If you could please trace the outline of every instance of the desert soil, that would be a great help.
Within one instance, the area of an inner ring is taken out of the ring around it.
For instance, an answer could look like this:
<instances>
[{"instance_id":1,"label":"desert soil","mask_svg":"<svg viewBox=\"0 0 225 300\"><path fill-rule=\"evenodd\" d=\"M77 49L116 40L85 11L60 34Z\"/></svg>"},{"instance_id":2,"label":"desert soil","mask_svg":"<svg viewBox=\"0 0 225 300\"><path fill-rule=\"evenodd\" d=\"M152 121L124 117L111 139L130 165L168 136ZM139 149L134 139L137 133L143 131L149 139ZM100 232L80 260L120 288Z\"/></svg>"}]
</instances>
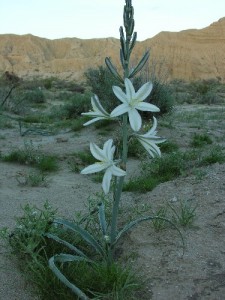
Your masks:
<instances>
[{"instance_id":1,"label":"desert soil","mask_svg":"<svg viewBox=\"0 0 225 300\"><path fill-rule=\"evenodd\" d=\"M198 170L205 175L198 179L193 173L159 185L153 191L143 194L126 192L123 196L124 204L130 206L150 204L155 209L168 202L190 201L193 205L197 205L196 217L192 226L182 230L185 241L185 250L183 255L182 243L176 231L170 228L157 232L149 223L144 223L132 231L127 237L122 248L133 254L134 265L139 271L146 284L146 290L144 294L140 295L139 299L168 300L220 300L225 299L225 181L225 164L218 163ZM78 174L71 171L66 160L67 156L88 146L90 141L95 141L100 139L91 128L84 129L78 135L71 132L57 134L53 136L28 135L24 137L19 136L18 126L10 129L0 129L0 142L2 155L6 154L17 148L24 148L24 142L32 140L34 146L40 146L45 153L57 154L60 159L60 169L48 176L48 187L31 187L19 184L17 180L18 176L28 173L32 167L10 163L0 162L0 227L6 226L13 230L15 223L15 218L22 215L21 207L28 203L41 208L46 200L64 216L73 216L73 211L84 210L88 196L100 190L100 184L92 182L89 177ZM0 299L9 300L35 300L31 287L25 280L19 270L16 260L9 256L3 242L0 240ZM179 128L177 134L182 139L185 147L185 139L183 134L184 130L197 130L188 128ZM171 130L163 128L163 135L169 139L175 132ZM130 161L129 167L132 172L137 168L138 162ZM221 138L225 136L224 125L220 131ZM161 128L158 133L162 135Z\"/></svg>"}]
</instances>

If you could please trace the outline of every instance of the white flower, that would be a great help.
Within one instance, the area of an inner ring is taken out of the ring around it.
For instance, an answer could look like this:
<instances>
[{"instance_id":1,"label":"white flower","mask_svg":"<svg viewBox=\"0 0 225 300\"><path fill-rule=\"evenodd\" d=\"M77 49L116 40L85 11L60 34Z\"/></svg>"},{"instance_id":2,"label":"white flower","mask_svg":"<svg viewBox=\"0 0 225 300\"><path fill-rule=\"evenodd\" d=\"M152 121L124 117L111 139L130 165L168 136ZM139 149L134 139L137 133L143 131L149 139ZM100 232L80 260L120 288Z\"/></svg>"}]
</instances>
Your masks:
<instances>
[{"instance_id":1,"label":"white flower","mask_svg":"<svg viewBox=\"0 0 225 300\"><path fill-rule=\"evenodd\" d=\"M109 191L112 175L117 176L125 176L126 172L123 170L115 166L116 162L117 161L113 161L113 157L115 150L115 146L112 145L114 140L110 139L104 143L103 149L100 149L96 144L92 143L90 143L90 150L92 154L99 162L97 162L87 167L81 171L81 174L89 174L102 171L102 170L106 170L103 178L102 187L106 195Z\"/></svg>"},{"instance_id":2,"label":"white flower","mask_svg":"<svg viewBox=\"0 0 225 300\"><path fill-rule=\"evenodd\" d=\"M130 125L134 131L139 131L142 124L142 120L140 115L137 110L144 111L158 112L160 111L158 107L152 104L145 102L143 102L150 93L153 86L151 82L145 83L136 93L133 86L130 80L126 78L125 81L126 93L123 92L121 88L117 86L113 86L113 91L117 98L123 103L114 109L111 113L110 117L116 117L121 115L125 113L128 113Z\"/></svg>"},{"instance_id":3,"label":"white flower","mask_svg":"<svg viewBox=\"0 0 225 300\"><path fill-rule=\"evenodd\" d=\"M161 138L155 135L158 133L155 131L157 126L157 121L155 117L153 117L154 121L153 126L148 132L142 135L136 134L135 135L136 137L143 146L152 157L155 157L155 155L161 156L161 152L159 148L156 144L158 144L164 142L166 139Z\"/></svg>"},{"instance_id":4,"label":"white flower","mask_svg":"<svg viewBox=\"0 0 225 300\"><path fill-rule=\"evenodd\" d=\"M110 114L106 112L104 108L102 106L97 95L93 95L95 96L91 97L91 102L93 110L94 111L86 112L87 113L82 113L82 115L86 115L91 117L95 117L93 119L89 121L82 125L86 126L91 124L99 120L104 119L108 119L110 118Z\"/></svg>"}]
</instances>

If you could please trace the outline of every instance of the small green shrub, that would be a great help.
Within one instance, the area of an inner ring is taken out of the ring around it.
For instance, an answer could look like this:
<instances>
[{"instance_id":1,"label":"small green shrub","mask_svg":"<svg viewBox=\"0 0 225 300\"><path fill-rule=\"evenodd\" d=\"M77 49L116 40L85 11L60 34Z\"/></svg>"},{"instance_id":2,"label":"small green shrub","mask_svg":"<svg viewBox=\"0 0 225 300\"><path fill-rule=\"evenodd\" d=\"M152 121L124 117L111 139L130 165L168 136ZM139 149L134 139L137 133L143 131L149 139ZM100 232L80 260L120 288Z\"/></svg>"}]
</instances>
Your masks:
<instances>
[{"instance_id":1,"label":"small green shrub","mask_svg":"<svg viewBox=\"0 0 225 300\"><path fill-rule=\"evenodd\" d=\"M208 144L212 144L213 141L212 140L209 136L209 135L205 133L206 134L197 134L195 133L192 138L191 145L191 146L196 147L202 147Z\"/></svg>"},{"instance_id":2,"label":"small green shrub","mask_svg":"<svg viewBox=\"0 0 225 300\"><path fill-rule=\"evenodd\" d=\"M176 224L180 225L184 227L190 226L193 222L194 219L196 215L195 210L196 212L197 205L193 205L190 201L179 201L179 206L175 206L175 203L171 204L168 203L169 206L172 211L173 215L172 216L172 222Z\"/></svg>"},{"instance_id":3,"label":"small green shrub","mask_svg":"<svg viewBox=\"0 0 225 300\"><path fill-rule=\"evenodd\" d=\"M34 187L46 187L47 185L46 176L41 172L30 172L27 174L19 174L16 178L19 184L20 185L24 185Z\"/></svg>"},{"instance_id":4,"label":"small green shrub","mask_svg":"<svg viewBox=\"0 0 225 300\"><path fill-rule=\"evenodd\" d=\"M160 207L154 214L154 217L158 217L160 218L156 218L152 220L152 224L154 229L157 231L159 231L165 229L166 225L168 224L166 220L167 218L167 207L165 206Z\"/></svg>"},{"instance_id":5,"label":"small green shrub","mask_svg":"<svg viewBox=\"0 0 225 300\"><path fill-rule=\"evenodd\" d=\"M70 99L69 103L65 104L62 108L61 106L61 118L63 118L70 119L75 118L81 115L81 113L89 111L91 108L91 95L89 94L83 94L75 93Z\"/></svg>"},{"instance_id":6,"label":"small green shrub","mask_svg":"<svg viewBox=\"0 0 225 300\"><path fill-rule=\"evenodd\" d=\"M164 143L160 144L160 148L161 152L166 153L177 152L179 148L178 144L174 142L170 141L165 141Z\"/></svg>"},{"instance_id":7,"label":"small green shrub","mask_svg":"<svg viewBox=\"0 0 225 300\"><path fill-rule=\"evenodd\" d=\"M24 100L25 100L30 103L44 103L45 101L45 96L42 90L38 88L35 89L26 91L27 92L24 92L23 96Z\"/></svg>"},{"instance_id":8,"label":"small green shrub","mask_svg":"<svg viewBox=\"0 0 225 300\"><path fill-rule=\"evenodd\" d=\"M79 131L84 128L83 124L90 119L85 116L81 116L83 117L78 117L74 120L72 122L70 126L72 131Z\"/></svg>"},{"instance_id":9,"label":"small green shrub","mask_svg":"<svg viewBox=\"0 0 225 300\"><path fill-rule=\"evenodd\" d=\"M136 139L132 139L129 144L128 149L128 156L132 157L136 157L139 158L145 154L144 150L142 146Z\"/></svg>"},{"instance_id":10,"label":"small green shrub","mask_svg":"<svg viewBox=\"0 0 225 300\"><path fill-rule=\"evenodd\" d=\"M85 150L73 154L73 156L69 158L68 162L70 169L74 172L80 172L81 168L86 165L88 164L92 164L96 162L96 159L91 155L90 151L86 150L85 152Z\"/></svg>"},{"instance_id":11,"label":"small green shrub","mask_svg":"<svg viewBox=\"0 0 225 300\"><path fill-rule=\"evenodd\" d=\"M145 192L153 190L160 183L172 180L177 177L183 174L187 167L187 163L184 157L184 154L180 152L173 152L161 158L154 158L150 163L145 161L143 162L142 167L142 173L140 176L132 178L124 185L124 191L136 191Z\"/></svg>"},{"instance_id":12,"label":"small green shrub","mask_svg":"<svg viewBox=\"0 0 225 300\"><path fill-rule=\"evenodd\" d=\"M210 165L216 163L221 163L225 162L225 154L222 148L218 144L211 149L209 153L203 156L199 164L201 165L199 166L206 165Z\"/></svg>"},{"instance_id":13,"label":"small green shrub","mask_svg":"<svg viewBox=\"0 0 225 300\"><path fill-rule=\"evenodd\" d=\"M152 81L153 83L153 87L152 91L145 101L153 104L160 108L160 114L162 115L171 112L174 106L174 99L172 95L172 92L167 84L154 77ZM139 89L147 80L144 75L140 75L135 78L134 83L135 89ZM149 113L145 112L142 112L143 116L149 117Z\"/></svg>"},{"instance_id":14,"label":"small green shrub","mask_svg":"<svg viewBox=\"0 0 225 300\"><path fill-rule=\"evenodd\" d=\"M87 85L91 87L92 92L98 96L105 110L109 112L109 113L118 105L118 101L119 101L114 94L112 88L113 85L118 85L118 83L109 71L105 66L101 66L96 69L91 68L85 72L85 74Z\"/></svg>"},{"instance_id":15,"label":"small green shrub","mask_svg":"<svg viewBox=\"0 0 225 300\"><path fill-rule=\"evenodd\" d=\"M58 166L56 157L55 156L47 155L43 155L39 160L38 158L37 164L36 162L38 169L42 172L50 171L48 172L50 172L58 170Z\"/></svg>"}]
</instances>

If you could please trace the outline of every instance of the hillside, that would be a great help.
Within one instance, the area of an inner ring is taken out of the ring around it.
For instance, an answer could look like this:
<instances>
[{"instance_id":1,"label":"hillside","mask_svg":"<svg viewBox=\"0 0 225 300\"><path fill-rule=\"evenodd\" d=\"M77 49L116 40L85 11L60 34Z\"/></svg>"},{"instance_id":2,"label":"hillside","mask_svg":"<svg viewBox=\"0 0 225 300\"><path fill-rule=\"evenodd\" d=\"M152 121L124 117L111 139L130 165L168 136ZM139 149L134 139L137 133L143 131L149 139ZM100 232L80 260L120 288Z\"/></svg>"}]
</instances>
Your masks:
<instances>
[{"instance_id":1,"label":"hillside","mask_svg":"<svg viewBox=\"0 0 225 300\"><path fill-rule=\"evenodd\" d=\"M119 40L114 38L94 39L85 40L76 38L68 38L51 40L30 35L22 35L6 34L0 36L0 72L13 71L18 75L23 77L38 76L55 76L66 79L72 79L81 80L84 72L90 67L94 67L104 64L104 60L106 56L110 56L115 63L119 64ZM170 79L181 79L189 81L191 80L216 78L225 83L225 17L213 23L209 26L200 30L192 29L186 30L179 32L162 32L150 39L137 43L132 59L134 64L146 49L151 49L151 58L150 62L159 70L163 65L163 72L167 73Z\"/></svg>"}]
</instances>

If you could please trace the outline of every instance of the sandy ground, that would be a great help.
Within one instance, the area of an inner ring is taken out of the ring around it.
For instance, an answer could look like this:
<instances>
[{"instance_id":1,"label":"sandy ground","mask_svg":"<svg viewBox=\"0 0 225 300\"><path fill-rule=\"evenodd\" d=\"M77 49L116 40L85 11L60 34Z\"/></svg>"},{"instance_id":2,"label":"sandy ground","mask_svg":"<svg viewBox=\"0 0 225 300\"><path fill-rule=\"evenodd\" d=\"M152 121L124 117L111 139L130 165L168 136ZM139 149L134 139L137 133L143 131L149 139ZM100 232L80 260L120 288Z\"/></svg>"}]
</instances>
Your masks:
<instances>
[{"instance_id":1,"label":"sandy ground","mask_svg":"<svg viewBox=\"0 0 225 300\"><path fill-rule=\"evenodd\" d=\"M197 180L194 175L179 178L173 181L161 184L152 191L145 194L131 193L124 193L123 201L132 205L150 204L156 209L166 202L177 203L181 200L190 202L197 205L196 216L192 227L183 230L186 248L183 256L181 241L176 231L169 228L157 232L147 223L140 225L129 234L123 247L131 253L135 253L134 264L145 281L147 287L145 292L139 299L168 300L223 300L225 293L225 164L216 164L202 169L205 175L202 179ZM91 181L89 177L71 172L65 160L67 155L87 147L90 141L96 141L92 131L88 128L78 135L73 133L61 134L52 137L34 136L20 137L17 128L0 130L1 138L0 142L2 155L19 147L23 148L25 139L32 140L34 146L39 145L44 152L57 154L61 158L60 169L48 176L49 183L47 187L31 187L19 185L16 176L28 172L32 168L25 166L0 162L0 227L14 228L15 222L15 216L19 217L22 213L21 206L30 203L41 208L47 199L53 207L58 208L60 214L67 216L72 216L75 210L82 210L89 195L100 190L100 185ZM32 295L31 287L25 281L17 266L16 261L7 255L7 250L0 240L0 299L9 300L32 300L36 298ZM130 166L132 173L137 168L134 162ZM62 137L66 142L59 142L58 137Z\"/></svg>"}]
</instances>

